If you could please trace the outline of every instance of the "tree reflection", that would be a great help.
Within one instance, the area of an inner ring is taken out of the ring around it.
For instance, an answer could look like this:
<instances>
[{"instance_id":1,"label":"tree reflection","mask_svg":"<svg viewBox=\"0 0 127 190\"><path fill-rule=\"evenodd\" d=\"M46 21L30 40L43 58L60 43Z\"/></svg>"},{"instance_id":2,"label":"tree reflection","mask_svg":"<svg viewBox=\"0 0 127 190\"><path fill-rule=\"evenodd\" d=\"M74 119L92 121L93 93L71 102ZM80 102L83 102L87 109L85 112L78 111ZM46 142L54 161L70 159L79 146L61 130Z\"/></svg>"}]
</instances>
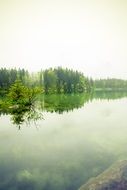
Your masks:
<instances>
[{"instance_id":1,"label":"tree reflection","mask_svg":"<svg viewBox=\"0 0 127 190\"><path fill-rule=\"evenodd\" d=\"M63 114L65 112L73 111L74 109L78 109L84 106L84 104L85 104L94 99L105 99L109 100L118 99L125 97L127 97L127 93L125 92L115 92L117 91L110 92L100 91L96 91L92 93L78 94L63 94L57 95L59 94L45 95L40 95L36 101L31 105L20 104L14 105L9 106L11 105L7 101L2 98L0 100L0 115L11 115L11 119L12 123L17 125L20 130L22 125L22 124L26 123L26 125L36 125L38 120L44 119L43 118L43 114L42 114L44 111L52 113L55 112L59 114Z\"/></svg>"},{"instance_id":2,"label":"tree reflection","mask_svg":"<svg viewBox=\"0 0 127 190\"><path fill-rule=\"evenodd\" d=\"M127 97L127 91L117 91L113 90L115 91L94 91L93 96L94 99L100 99L104 100L104 99L108 100L112 100L119 99Z\"/></svg>"},{"instance_id":3,"label":"tree reflection","mask_svg":"<svg viewBox=\"0 0 127 190\"><path fill-rule=\"evenodd\" d=\"M33 124L33 121L36 126L37 121L43 119L43 117L42 112L39 112L38 108L37 110L35 106L18 106L20 107L16 108L11 109L11 110L10 114L12 115L11 119L14 125L15 123L18 127L20 131L21 127L21 125L25 122L26 124L30 126L32 122Z\"/></svg>"},{"instance_id":4,"label":"tree reflection","mask_svg":"<svg viewBox=\"0 0 127 190\"><path fill-rule=\"evenodd\" d=\"M40 97L40 101L41 109L48 112L56 112L60 114L61 114L64 112L74 111L72 110L80 108L86 103L92 99L92 97L90 93L85 93L87 94L70 94L72 95L67 94L63 94L57 95L59 94L48 95L44 95Z\"/></svg>"}]
</instances>

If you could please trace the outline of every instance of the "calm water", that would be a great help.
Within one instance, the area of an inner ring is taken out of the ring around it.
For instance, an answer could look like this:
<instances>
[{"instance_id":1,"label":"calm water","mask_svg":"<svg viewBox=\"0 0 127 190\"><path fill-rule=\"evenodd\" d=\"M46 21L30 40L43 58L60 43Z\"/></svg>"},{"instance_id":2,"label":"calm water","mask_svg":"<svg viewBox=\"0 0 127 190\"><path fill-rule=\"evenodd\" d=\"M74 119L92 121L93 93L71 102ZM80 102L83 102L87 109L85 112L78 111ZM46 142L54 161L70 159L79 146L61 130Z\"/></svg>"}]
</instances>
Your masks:
<instances>
[{"instance_id":1,"label":"calm water","mask_svg":"<svg viewBox=\"0 0 127 190\"><path fill-rule=\"evenodd\" d=\"M1 109L0 126L0 190L76 190L91 177L97 175L110 166L114 162L119 159L127 159L127 102L126 93L96 93L93 97L89 95L62 95L58 96L54 95L50 96L40 96L37 102L37 108L27 112L19 111L17 110L12 113Z\"/></svg>"}]
</instances>

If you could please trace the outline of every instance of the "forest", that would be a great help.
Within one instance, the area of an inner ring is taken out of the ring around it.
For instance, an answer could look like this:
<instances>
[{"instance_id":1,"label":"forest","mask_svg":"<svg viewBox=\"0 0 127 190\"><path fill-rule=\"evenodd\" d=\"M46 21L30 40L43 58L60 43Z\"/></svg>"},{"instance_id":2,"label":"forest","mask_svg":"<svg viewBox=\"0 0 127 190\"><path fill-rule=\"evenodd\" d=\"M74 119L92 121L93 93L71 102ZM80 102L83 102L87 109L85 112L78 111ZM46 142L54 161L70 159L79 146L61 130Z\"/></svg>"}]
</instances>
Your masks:
<instances>
[{"instance_id":1,"label":"forest","mask_svg":"<svg viewBox=\"0 0 127 190\"><path fill-rule=\"evenodd\" d=\"M113 78L109 78L107 79L102 79L94 80L94 88L97 90L101 90L105 91L103 90L114 91L119 90L126 91L127 89L127 80L117 79Z\"/></svg>"},{"instance_id":2,"label":"forest","mask_svg":"<svg viewBox=\"0 0 127 190\"><path fill-rule=\"evenodd\" d=\"M6 91L17 79L21 81L23 84L24 85L28 87L40 87L46 94L53 93L74 93L87 92L91 90L92 84L92 80L90 80L81 73L77 71L74 71L70 69L64 69L60 67L59 67L55 69L50 68L36 73L30 73L26 70L22 69L11 69L1 68L0 71L0 88L3 92L4 89Z\"/></svg>"},{"instance_id":3,"label":"forest","mask_svg":"<svg viewBox=\"0 0 127 190\"><path fill-rule=\"evenodd\" d=\"M0 71L0 92L3 93L7 92L10 87L16 80L20 80L24 86L31 88L38 87L42 90L43 93L48 94L52 94L59 93L57 94L66 93L75 93L90 92L94 90L102 90L100 91L109 90L107 91L114 90L122 90L126 91L127 89L127 80L117 79L109 79L111 78L106 79L102 79L94 80L91 78L86 77L83 73L69 69L60 67L56 68L51 68L37 72L31 73L24 69L11 69L1 68Z\"/></svg>"}]
</instances>

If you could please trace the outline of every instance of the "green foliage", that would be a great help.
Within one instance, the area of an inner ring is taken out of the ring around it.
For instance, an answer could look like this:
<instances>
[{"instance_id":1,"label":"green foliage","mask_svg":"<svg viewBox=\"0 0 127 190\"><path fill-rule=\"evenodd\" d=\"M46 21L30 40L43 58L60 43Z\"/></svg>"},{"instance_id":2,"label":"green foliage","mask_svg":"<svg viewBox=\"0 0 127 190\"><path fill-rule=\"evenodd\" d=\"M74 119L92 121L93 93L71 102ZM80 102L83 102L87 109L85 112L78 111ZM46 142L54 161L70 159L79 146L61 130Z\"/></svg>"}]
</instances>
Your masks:
<instances>
[{"instance_id":1,"label":"green foliage","mask_svg":"<svg viewBox=\"0 0 127 190\"><path fill-rule=\"evenodd\" d=\"M35 87L31 88L27 88L26 95L27 99L28 97L28 102L29 104L33 104L38 94L42 93L42 89L39 87Z\"/></svg>"},{"instance_id":2,"label":"green foliage","mask_svg":"<svg viewBox=\"0 0 127 190\"><path fill-rule=\"evenodd\" d=\"M8 92L8 88L9 89L11 85L13 85L16 80L22 82L22 86L20 83L19 87L21 91L24 91L31 101L36 93L35 87L39 87L39 91L43 92L47 94L54 94L59 93L57 94L66 93L70 94L73 93L77 93L90 92L94 90L110 90L110 91L114 90L118 90L127 91L127 80L115 79L105 79L93 80L91 77L90 79L84 76L84 74L80 72L72 70L73 69L64 69L61 67L60 67L53 69L54 68L46 69L46 70L35 73L30 73L26 70L22 69L15 70L17 69L11 69L1 68L0 71L0 94L3 95ZM19 96L24 96L22 92ZM14 85L13 88L15 88Z\"/></svg>"},{"instance_id":3,"label":"green foliage","mask_svg":"<svg viewBox=\"0 0 127 190\"><path fill-rule=\"evenodd\" d=\"M8 96L9 100L12 105L31 105L34 101L34 100L38 93L39 94L41 91L42 90L38 87L33 88L29 88L23 85L21 81L20 80L16 80L13 85L9 88L9 92L7 96Z\"/></svg>"},{"instance_id":4,"label":"green foliage","mask_svg":"<svg viewBox=\"0 0 127 190\"><path fill-rule=\"evenodd\" d=\"M70 69L64 69L60 67L59 67L55 69L50 68L43 71L41 70L40 72L36 73L30 73L27 71L23 69L17 69L19 70L13 69L8 69L4 68L0 69L0 88L1 90L0 91L2 94L4 88L6 91L16 80L20 80L24 86L26 86L29 88L40 87L46 94L61 93L76 93L90 91L91 88L89 79L87 78L81 73L77 71L74 71Z\"/></svg>"},{"instance_id":5,"label":"green foliage","mask_svg":"<svg viewBox=\"0 0 127 190\"><path fill-rule=\"evenodd\" d=\"M25 81L28 76L28 71L23 70L25 69L21 69L15 70L17 69L11 69L1 68L0 71L0 88L4 89L8 89L10 86L11 85L15 82L16 79L18 79L22 81L22 83L25 83Z\"/></svg>"},{"instance_id":6,"label":"green foliage","mask_svg":"<svg viewBox=\"0 0 127 190\"><path fill-rule=\"evenodd\" d=\"M55 112L60 113L60 114L64 112L68 112L74 109L76 109L81 108L84 104L90 100L91 96L91 94L87 93L82 93L78 94L51 94L40 96L40 101L42 110L46 110L48 112L52 112L50 113Z\"/></svg>"},{"instance_id":7,"label":"green foliage","mask_svg":"<svg viewBox=\"0 0 127 190\"><path fill-rule=\"evenodd\" d=\"M37 121L38 120L43 119L43 111L50 112L56 112L60 114L64 113L62 112L67 112L72 111L75 109L81 108L86 103L90 101L92 101L92 99L108 99L106 100L115 99L119 99L125 97L127 97L127 92L121 91L95 91L91 93L86 93L66 94L47 94L49 95L42 94L38 95L40 96L35 96L37 101L36 102L34 97L33 99L34 99L32 104L28 101L24 103L16 104L10 102L9 98L4 97L0 97L0 115L7 114L11 115L11 119L13 123L17 125L20 128L23 123L31 124L32 122L36 123ZM36 95L36 93L40 89L34 89Z\"/></svg>"},{"instance_id":8,"label":"green foliage","mask_svg":"<svg viewBox=\"0 0 127 190\"><path fill-rule=\"evenodd\" d=\"M24 104L27 98L28 91L27 87L24 86L20 80L16 80L14 84L10 87L8 95L8 99L9 98L11 103L14 104Z\"/></svg>"},{"instance_id":9,"label":"green foliage","mask_svg":"<svg viewBox=\"0 0 127 190\"><path fill-rule=\"evenodd\" d=\"M100 80L96 80L95 79L94 84L95 89L100 90L108 90L110 91L115 90L115 91L118 90L116 91L120 90L124 91L122 90L126 91L127 89L127 80L117 79L98 79Z\"/></svg>"},{"instance_id":10,"label":"green foliage","mask_svg":"<svg viewBox=\"0 0 127 190\"><path fill-rule=\"evenodd\" d=\"M72 69L64 69L60 67L56 68L58 69L51 69L53 68L44 71L44 89L45 93L74 93L85 92L89 90L90 89L89 80L86 78L85 78L83 74L79 72L71 70Z\"/></svg>"},{"instance_id":11,"label":"green foliage","mask_svg":"<svg viewBox=\"0 0 127 190\"><path fill-rule=\"evenodd\" d=\"M40 118L40 114L33 109L34 107L35 98L36 98L37 96L41 91L42 90L38 87L29 88L23 85L24 84L20 81L22 80L16 80L11 86L7 95L5 99L4 97L2 101L0 99L0 111L1 111L7 114L8 113L12 115L12 117L13 123L18 125L20 130L20 126L25 120L29 121L32 119L35 121Z\"/></svg>"}]
</instances>

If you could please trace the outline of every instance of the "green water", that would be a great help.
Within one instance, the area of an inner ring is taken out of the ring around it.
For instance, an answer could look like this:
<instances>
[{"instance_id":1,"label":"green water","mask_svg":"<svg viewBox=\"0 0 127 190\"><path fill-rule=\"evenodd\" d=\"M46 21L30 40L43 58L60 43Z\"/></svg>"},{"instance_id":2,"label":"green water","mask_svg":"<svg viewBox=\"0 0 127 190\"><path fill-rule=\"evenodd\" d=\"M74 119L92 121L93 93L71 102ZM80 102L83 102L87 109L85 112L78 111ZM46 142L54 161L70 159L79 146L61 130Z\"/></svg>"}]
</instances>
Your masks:
<instances>
[{"instance_id":1,"label":"green water","mask_svg":"<svg viewBox=\"0 0 127 190\"><path fill-rule=\"evenodd\" d=\"M122 92L98 92L93 95L86 95L82 94L72 95L56 95L40 96L36 103L36 107L30 110L15 110L11 112L7 110L0 110L1 117L0 118L0 190L76 190L90 178L99 174L107 168L118 159L127 159L127 94Z\"/></svg>"}]
</instances>

